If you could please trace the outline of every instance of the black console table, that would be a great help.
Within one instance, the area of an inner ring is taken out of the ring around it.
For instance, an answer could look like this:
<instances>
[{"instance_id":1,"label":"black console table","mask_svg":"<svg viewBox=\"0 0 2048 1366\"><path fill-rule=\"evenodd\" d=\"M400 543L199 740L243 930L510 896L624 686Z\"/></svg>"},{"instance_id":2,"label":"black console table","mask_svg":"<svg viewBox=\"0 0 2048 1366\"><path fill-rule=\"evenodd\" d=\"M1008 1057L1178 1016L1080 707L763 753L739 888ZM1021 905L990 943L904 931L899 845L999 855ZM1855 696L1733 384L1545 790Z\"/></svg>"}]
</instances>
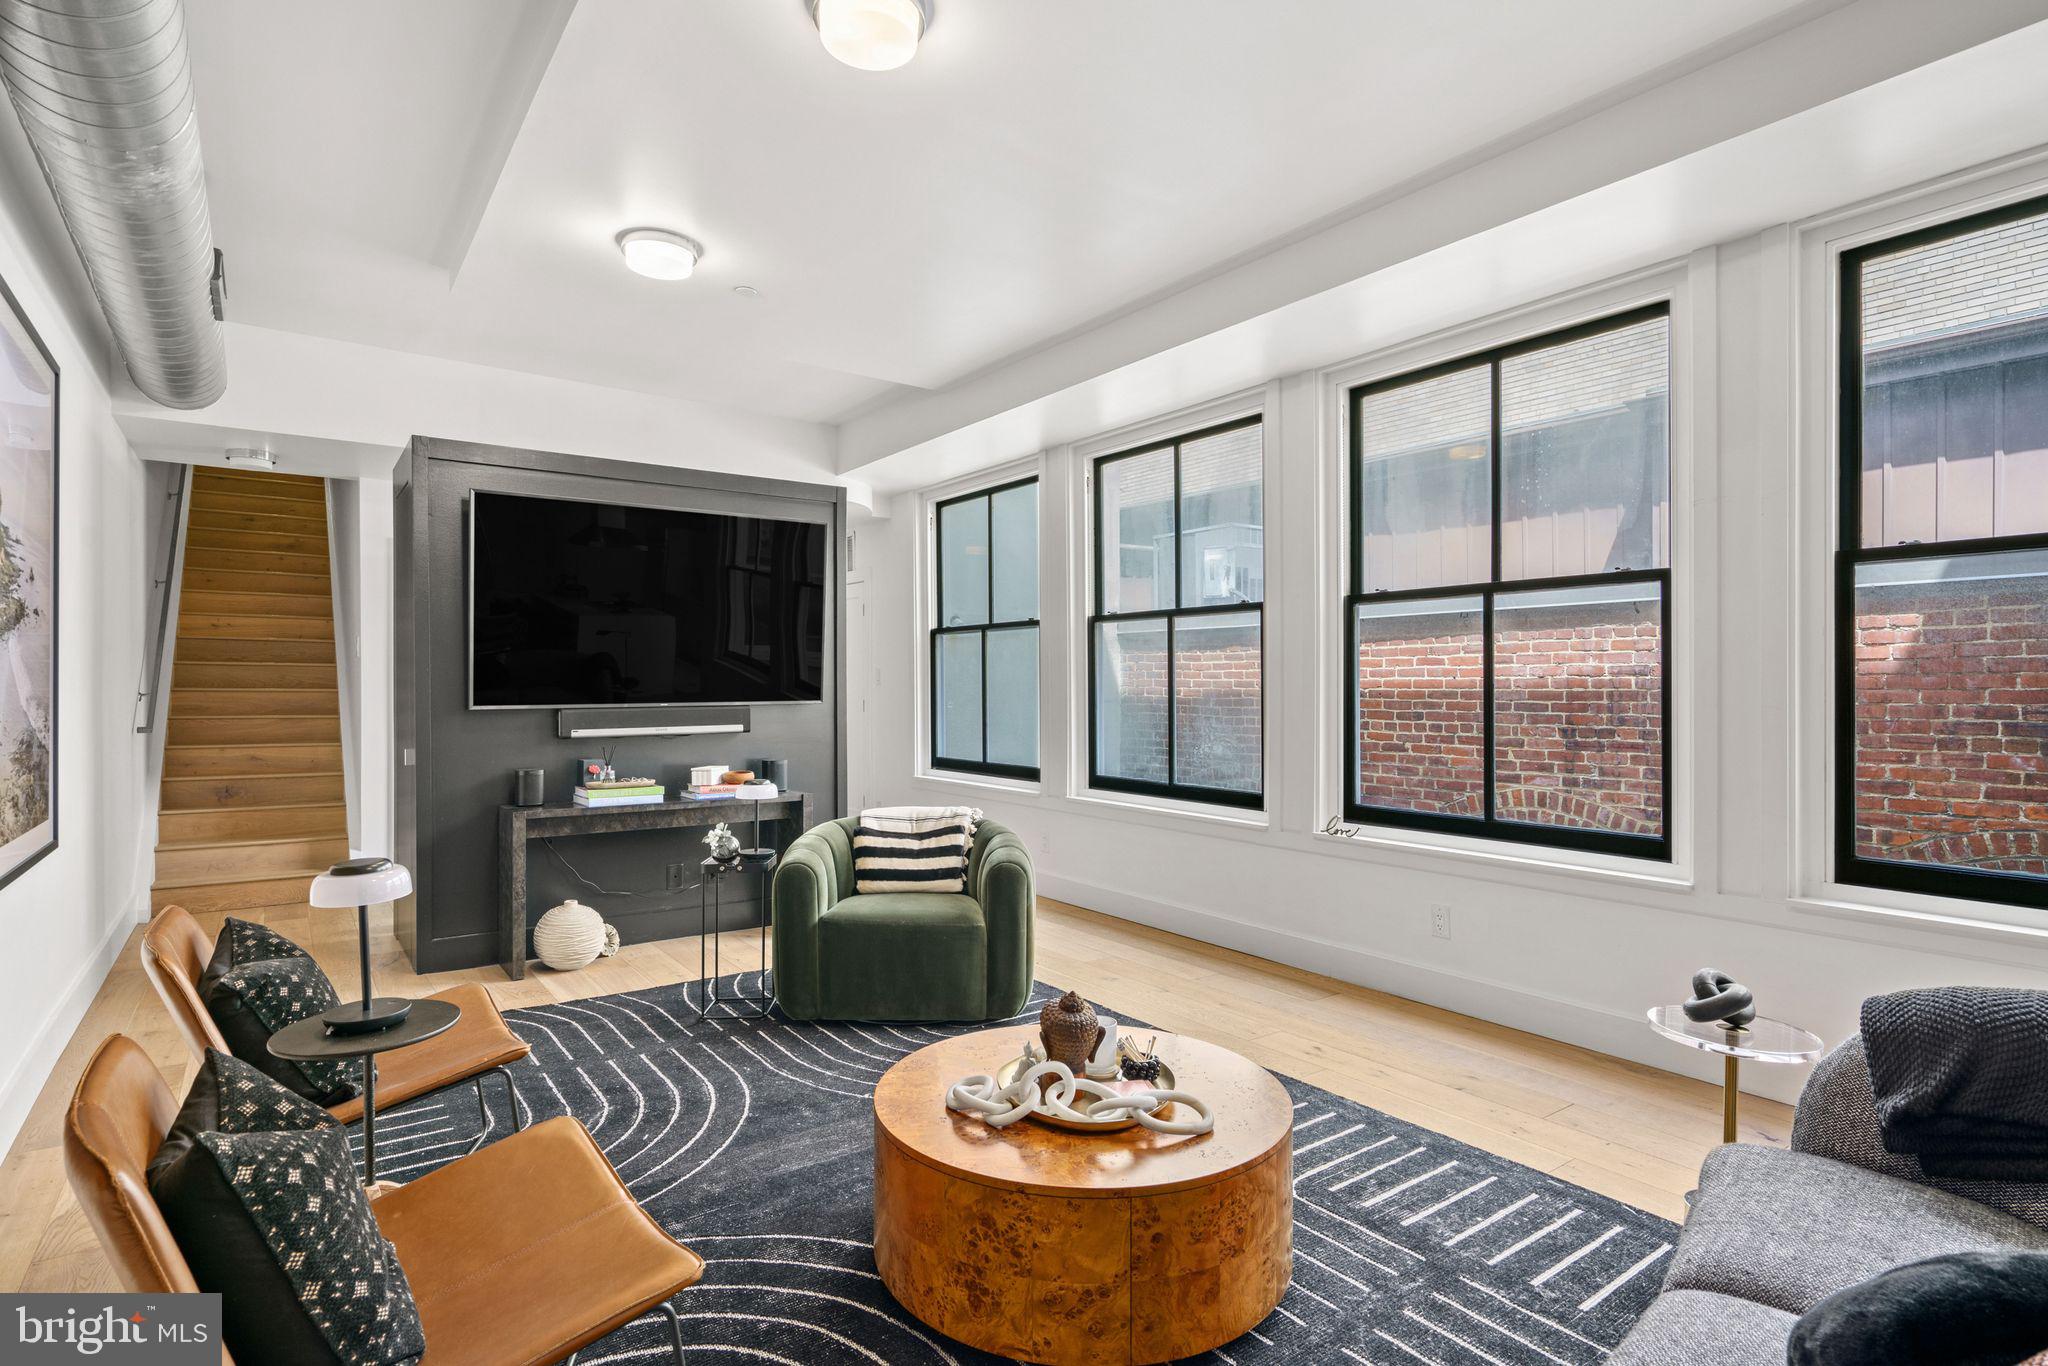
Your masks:
<instances>
[{"instance_id":1,"label":"black console table","mask_svg":"<svg viewBox=\"0 0 2048 1366\"><path fill-rule=\"evenodd\" d=\"M526 807L507 805L500 807L501 966L514 981L524 977L528 953L527 886L528 845L531 839L621 832L706 827L727 821L739 835L750 828L757 812L763 821L795 818L799 833L811 827L811 797L808 793L787 792L760 802L737 799L664 801L660 803L592 808L569 805Z\"/></svg>"}]
</instances>

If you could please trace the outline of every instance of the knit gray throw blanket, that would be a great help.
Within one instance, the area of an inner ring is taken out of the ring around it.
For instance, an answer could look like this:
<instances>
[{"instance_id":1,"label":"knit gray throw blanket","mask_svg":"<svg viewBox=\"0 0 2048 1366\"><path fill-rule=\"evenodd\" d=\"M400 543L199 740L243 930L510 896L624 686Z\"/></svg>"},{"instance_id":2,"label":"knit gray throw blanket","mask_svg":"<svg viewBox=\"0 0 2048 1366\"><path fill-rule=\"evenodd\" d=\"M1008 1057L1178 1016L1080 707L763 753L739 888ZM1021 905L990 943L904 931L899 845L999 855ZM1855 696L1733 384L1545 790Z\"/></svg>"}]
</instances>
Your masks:
<instances>
[{"instance_id":1,"label":"knit gray throw blanket","mask_svg":"<svg viewBox=\"0 0 2048 1366\"><path fill-rule=\"evenodd\" d=\"M1885 1149L1917 1157L1924 1172L1933 1177L2017 1181L2048 1181L2048 991L1950 986L1866 998L1861 1008L1861 1025Z\"/></svg>"}]
</instances>

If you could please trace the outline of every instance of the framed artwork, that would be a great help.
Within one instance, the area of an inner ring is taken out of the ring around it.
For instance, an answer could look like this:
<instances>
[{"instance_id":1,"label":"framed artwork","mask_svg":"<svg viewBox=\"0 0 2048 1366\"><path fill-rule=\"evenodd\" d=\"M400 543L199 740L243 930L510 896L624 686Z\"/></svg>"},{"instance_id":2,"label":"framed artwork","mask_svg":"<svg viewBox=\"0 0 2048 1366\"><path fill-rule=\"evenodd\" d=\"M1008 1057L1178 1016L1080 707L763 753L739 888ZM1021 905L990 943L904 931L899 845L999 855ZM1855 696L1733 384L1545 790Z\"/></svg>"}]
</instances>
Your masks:
<instances>
[{"instance_id":1,"label":"framed artwork","mask_svg":"<svg viewBox=\"0 0 2048 1366\"><path fill-rule=\"evenodd\" d=\"M59 368L11 292L0 282L0 887L5 885L57 847L57 503L59 436Z\"/></svg>"}]
</instances>

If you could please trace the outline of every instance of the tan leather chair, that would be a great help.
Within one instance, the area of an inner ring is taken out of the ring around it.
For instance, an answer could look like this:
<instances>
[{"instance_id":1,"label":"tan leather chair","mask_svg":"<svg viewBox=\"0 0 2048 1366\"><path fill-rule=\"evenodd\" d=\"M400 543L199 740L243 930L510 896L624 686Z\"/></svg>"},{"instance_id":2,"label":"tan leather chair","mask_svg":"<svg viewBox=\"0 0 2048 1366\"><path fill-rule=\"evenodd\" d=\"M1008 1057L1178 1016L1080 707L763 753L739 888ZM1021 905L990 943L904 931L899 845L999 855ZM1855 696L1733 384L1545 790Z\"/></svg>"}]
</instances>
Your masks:
<instances>
[{"instance_id":1,"label":"tan leather chair","mask_svg":"<svg viewBox=\"0 0 2048 1366\"><path fill-rule=\"evenodd\" d=\"M503 1078L516 1130L520 1111L505 1065L528 1056L531 1047L510 1031L486 989L476 985L464 985L438 992L427 998L455 1004L462 1013L455 1025L435 1038L379 1056L377 1086L380 1116L401 1104L467 1080L475 1085L481 1121L484 1114L483 1077L495 1073ZM214 950L214 942L184 907L170 906L158 913L143 931L141 955L145 971L197 1059L209 1048L229 1052L198 991L199 979ZM358 1097L328 1108L343 1123L361 1119L362 1101Z\"/></svg>"},{"instance_id":2,"label":"tan leather chair","mask_svg":"<svg viewBox=\"0 0 2048 1366\"><path fill-rule=\"evenodd\" d=\"M384 1235L394 1244L420 1313L427 1346L422 1366L547 1366L656 1308L667 1313L676 1359L683 1359L680 1323L669 1299L701 1278L704 1263L675 1241L640 1208L579 1122L557 1116L377 1197L371 1208ZM179 1107L153 1062L133 1040L115 1034L104 1041L86 1067L66 1117L64 1141L70 1184L126 1289L145 1293L199 1289L147 1187L146 1170Z\"/></svg>"},{"instance_id":3,"label":"tan leather chair","mask_svg":"<svg viewBox=\"0 0 2048 1366\"><path fill-rule=\"evenodd\" d=\"M125 1290L140 1293L194 1293L200 1289L148 1189L145 1172L180 1108L152 1061L135 1042L116 1034L103 1042L88 1065L66 1115L62 1145L70 1184ZM232 1360L223 1346L222 1363L231 1366Z\"/></svg>"}]
</instances>

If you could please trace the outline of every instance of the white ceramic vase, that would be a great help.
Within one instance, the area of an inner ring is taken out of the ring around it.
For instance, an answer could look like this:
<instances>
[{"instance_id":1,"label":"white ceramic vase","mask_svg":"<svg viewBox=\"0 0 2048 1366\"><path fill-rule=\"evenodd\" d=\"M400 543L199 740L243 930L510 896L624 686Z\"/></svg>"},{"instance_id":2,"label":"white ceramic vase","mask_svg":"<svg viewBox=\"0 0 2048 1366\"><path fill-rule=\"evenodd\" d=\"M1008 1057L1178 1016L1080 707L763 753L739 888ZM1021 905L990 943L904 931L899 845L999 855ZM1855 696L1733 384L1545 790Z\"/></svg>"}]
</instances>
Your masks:
<instances>
[{"instance_id":1,"label":"white ceramic vase","mask_svg":"<svg viewBox=\"0 0 2048 1366\"><path fill-rule=\"evenodd\" d=\"M571 899L550 909L541 916L533 931L534 955L549 968L564 971L584 968L598 957L615 955L621 945L618 930L604 922L596 910Z\"/></svg>"}]
</instances>

